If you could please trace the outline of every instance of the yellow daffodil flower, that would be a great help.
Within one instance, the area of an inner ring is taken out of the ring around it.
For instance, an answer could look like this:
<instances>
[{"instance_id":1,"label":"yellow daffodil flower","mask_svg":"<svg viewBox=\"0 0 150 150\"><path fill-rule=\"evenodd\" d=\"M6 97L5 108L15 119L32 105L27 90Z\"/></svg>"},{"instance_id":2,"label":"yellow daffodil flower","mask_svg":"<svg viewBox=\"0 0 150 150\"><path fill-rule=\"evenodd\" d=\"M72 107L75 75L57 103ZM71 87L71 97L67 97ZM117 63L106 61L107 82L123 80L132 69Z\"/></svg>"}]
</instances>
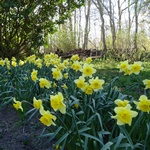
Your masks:
<instances>
[{"instance_id":1,"label":"yellow daffodil flower","mask_svg":"<svg viewBox=\"0 0 150 150\"><path fill-rule=\"evenodd\" d=\"M63 84L62 87L63 89L67 89L68 88L66 84Z\"/></svg>"},{"instance_id":2,"label":"yellow daffodil flower","mask_svg":"<svg viewBox=\"0 0 150 150\"><path fill-rule=\"evenodd\" d=\"M133 66L129 65L124 69L125 74L124 72L124 75L128 75L132 74L132 67Z\"/></svg>"},{"instance_id":3,"label":"yellow daffodil flower","mask_svg":"<svg viewBox=\"0 0 150 150\"><path fill-rule=\"evenodd\" d=\"M85 63L83 66L83 69L82 67L81 71L83 75L83 76L87 76L92 77L92 76L96 71L93 67L93 66L94 65L90 64Z\"/></svg>"},{"instance_id":4,"label":"yellow daffodil flower","mask_svg":"<svg viewBox=\"0 0 150 150\"><path fill-rule=\"evenodd\" d=\"M56 95L50 95L50 102L51 106L54 110L55 111L59 110L62 114L65 114L66 112L66 106L63 102L64 99L62 93L58 92L58 94Z\"/></svg>"},{"instance_id":5,"label":"yellow daffodil flower","mask_svg":"<svg viewBox=\"0 0 150 150\"><path fill-rule=\"evenodd\" d=\"M69 63L69 62L68 58L67 60L64 60L63 63L65 67L68 67Z\"/></svg>"},{"instance_id":6,"label":"yellow daffodil flower","mask_svg":"<svg viewBox=\"0 0 150 150\"><path fill-rule=\"evenodd\" d=\"M17 66L17 62L16 61L12 61L11 64L14 68L15 67Z\"/></svg>"},{"instance_id":7,"label":"yellow daffodil flower","mask_svg":"<svg viewBox=\"0 0 150 150\"><path fill-rule=\"evenodd\" d=\"M83 90L87 84L85 81L85 78L82 76L80 76L79 79L74 80L74 82L75 82L77 87Z\"/></svg>"},{"instance_id":8,"label":"yellow daffodil flower","mask_svg":"<svg viewBox=\"0 0 150 150\"><path fill-rule=\"evenodd\" d=\"M115 104L119 106L117 107L125 107L128 103L129 105L129 101L127 100L123 100L117 99L116 101L115 99Z\"/></svg>"},{"instance_id":9,"label":"yellow daffodil flower","mask_svg":"<svg viewBox=\"0 0 150 150\"><path fill-rule=\"evenodd\" d=\"M10 62L8 58L4 58L6 59L4 60L6 64L7 69L10 70Z\"/></svg>"},{"instance_id":10,"label":"yellow daffodil flower","mask_svg":"<svg viewBox=\"0 0 150 150\"><path fill-rule=\"evenodd\" d=\"M79 61L75 61L72 65L72 68L76 71L78 71L82 68L80 62Z\"/></svg>"},{"instance_id":11,"label":"yellow daffodil flower","mask_svg":"<svg viewBox=\"0 0 150 150\"><path fill-rule=\"evenodd\" d=\"M19 66L23 66L25 62L21 60L19 60Z\"/></svg>"},{"instance_id":12,"label":"yellow daffodil flower","mask_svg":"<svg viewBox=\"0 0 150 150\"><path fill-rule=\"evenodd\" d=\"M54 81L53 86L55 89L57 86L57 85Z\"/></svg>"},{"instance_id":13,"label":"yellow daffodil flower","mask_svg":"<svg viewBox=\"0 0 150 150\"><path fill-rule=\"evenodd\" d=\"M119 64L120 72L124 72L128 67L129 63L128 65L128 60L121 62L120 66Z\"/></svg>"},{"instance_id":14,"label":"yellow daffodil flower","mask_svg":"<svg viewBox=\"0 0 150 150\"><path fill-rule=\"evenodd\" d=\"M139 74L140 70L142 70L143 69L142 64L142 62L138 61L140 62L134 62L134 64L132 66L132 73L137 74Z\"/></svg>"},{"instance_id":15,"label":"yellow daffodil flower","mask_svg":"<svg viewBox=\"0 0 150 150\"><path fill-rule=\"evenodd\" d=\"M79 105L77 102L75 105L74 103L74 106L77 110L79 106Z\"/></svg>"},{"instance_id":16,"label":"yellow daffodil flower","mask_svg":"<svg viewBox=\"0 0 150 150\"><path fill-rule=\"evenodd\" d=\"M62 71L66 68L63 63L58 63L60 64L56 67L58 67L60 71Z\"/></svg>"},{"instance_id":17,"label":"yellow daffodil flower","mask_svg":"<svg viewBox=\"0 0 150 150\"><path fill-rule=\"evenodd\" d=\"M134 101L135 105L136 103L137 109L138 109L144 112L145 112L149 113L150 111L150 100L146 97L148 96L142 95L141 95L139 99L141 101L138 102Z\"/></svg>"},{"instance_id":18,"label":"yellow daffodil flower","mask_svg":"<svg viewBox=\"0 0 150 150\"><path fill-rule=\"evenodd\" d=\"M63 76L62 75L61 71L57 68L52 68L52 74L54 79L58 80L62 79Z\"/></svg>"},{"instance_id":19,"label":"yellow daffodil flower","mask_svg":"<svg viewBox=\"0 0 150 150\"><path fill-rule=\"evenodd\" d=\"M76 54L77 55L73 55L71 58L72 61L76 61L80 59L78 55Z\"/></svg>"},{"instance_id":20,"label":"yellow daffodil flower","mask_svg":"<svg viewBox=\"0 0 150 150\"><path fill-rule=\"evenodd\" d=\"M34 55L36 54L32 55L26 58L26 60L30 63L35 63L36 55Z\"/></svg>"},{"instance_id":21,"label":"yellow daffodil flower","mask_svg":"<svg viewBox=\"0 0 150 150\"><path fill-rule=\"evenodd\" d=\"M128 104L124 107L115 107L114 112L115 110L116 115L111 117L112 118L117 119L117 124L120 125L126 124L131 125L132 119L133 118L137 116L139 114L135 111L132 111L131 108L132 108L130 104Z\"/></svg>"},{"instance_id":22,"label":"yellow daffodil flower","mask_svg":"<svg viewBox=\"0 0 150 150\"><path fill-rule=\"evenodd\" d=\"M11 58L12 61L16 61L16 58L14 57Z\"/></svg>"},{"instance_id":23,"label":"yellow daffodil flower","mask_svg":"<svg viewBox=\"0 0 150 150\"><path fill-rule=\"evenodd\" d=\"M88 84L87 84L84 90L84 91L87 95L91 95L93 92L93 91L92 87Z\"/></svg>"},{"instance_id":24,"label":"yellow daffodil flower","mask_svg":"<svg viewBox=\"0 0 150 150\"><path fill-rule=\"evenodd\" d=\"M33 104L34 108L39 109L42 107L42 100L39 99L38 101L34 96L33 100Z\"/></svg>"},{"instance_id":25,"label":"yellow daffodil flower","mask_svg":"<svg viewBox=\"0 0 150 150\"><path fill-rule=\"evenodd\" d=\"M61 146L59 145L57 145L55 150L57 150L61 149Z\"/></svg>"},{"instance_id":26,"label":"yellow daffodil flower","mask_svg":"<svg viewBox=\"0 0 150 150\"><path fill-rule=\"evenodd\" d=\"M143 79L144 86L145 84L145 89L150 89L150 80L146 79L144 81Z\"/></svg>"},{"instance_id":27,"label":"yellow daffodil flower","mask_svg":"<svg viewBox=\"0 0 150 150\"><path fill-rule=\"evenodd\" d=\"M56 119L56 116L52 115L48 110L46 111L42 108L41 107L42 110L40 112L42 116L39 120L42 121L40 122L47 126L54 125L55 126L56 125L53 121L57 120Z\"/></svg>"},{"instance_id":28,"label":"yellow daffodil flower","mask_svg":"<svg viewBox=\"0 0 150 150\"><path fill-rule=\"evenodd\" d=\"M22 113L23 111L22 103L19 101L18 102L15 98L13 99L14 103L13 105L16 110L21 109Z\"/></svg>"},{"instance_id":29,"label":"yellow daffodil flower","mask_svg":"<svg viewBox=\"0 0 150 150\"><path fill-rule=\"evenodd\" d=\"M0 66L4 66L5 65L5 61L2 59L0 59Z\"/></svg>"},{"instance_id":30,"label":"yellow daffodil flower","mask_svg":"<svg viewBox=\"0 0 150 150\"><path fill-rule=\"evenodd\" d=\"M95 79L93 78L89 80L90 85L94 91L98 91L99 89L103 89L102 85L104 84L104 80L100 80L97 76Z\"/></svg>"},{"instance_id":31,"label":"yellow daffodil flower","mask_svg":"<svg viewBox=\"0 0 150 150\"><path fill-rule=\"evenodd\" d=\"M88 57L88 59L87 57L85 61L89 64L92 62L92 58L90 57Z\"/></svg>"},{"instance_id":32,"label":"yellow daffodil flower","mask_svg":"<svg viewBox=\"0 0 150 150\"><path fill-rule=\"evenodd\" d=\"M38 75L38 71L34 69L33 70L31 74L31 78L34 82L38 80L37 73Z\"/></svg>"},{"instance_id":33,"label":"yellow daffodil flower","mask_svg":"<svg viewBox=\"0 0 150 150\"><path fill-rule=\"evenodd\" d=\"M51 82L44 78L40 78L39 80L39 84L41 88L42 88L46 87L48 90L51 86Z\"/></svg>"},{"instance_id":34,"label":"yellow daffodil flower","mask_svg":"<svg viewBox=\"0 0 150 150\"><path fill-rule=\"evenodd\" d=\"M68 73L65 73L64 76L65 79L68 79Z\"/></svg>"}]
</instances>

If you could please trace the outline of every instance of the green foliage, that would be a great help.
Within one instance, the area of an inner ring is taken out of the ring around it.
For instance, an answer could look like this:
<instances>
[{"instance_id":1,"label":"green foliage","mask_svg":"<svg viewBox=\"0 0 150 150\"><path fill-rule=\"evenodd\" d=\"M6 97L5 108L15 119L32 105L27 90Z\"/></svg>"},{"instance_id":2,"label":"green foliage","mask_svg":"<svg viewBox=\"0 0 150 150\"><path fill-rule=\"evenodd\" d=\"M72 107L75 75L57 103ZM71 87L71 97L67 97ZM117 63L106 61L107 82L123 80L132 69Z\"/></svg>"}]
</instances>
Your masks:
<instances>
[{"instance_id":1,"label":"green foliage","mask_svg":"<svg viewBox=\"0 0 150 150\"><path fill-rule=\"evenodd\" d=\"M108 59L106 60L96 60L93 62L95 65L97 69L97 71L96 75L105 80L105 82L109 83L111 80L117 76L119 77L117 81L115 82L114 86L115 86L123 93L127 95L130 95L136 99L138 99L140 94L144 94L144 85L142 81L145 79L149 79L150 69L150 64L147 62L143 62L143 65L144 69L139 73L141 74L137 75L131 74L130 76L128 75L123 75L123 73L118 72L118 66L119 62L114 60L115 59ZM150 96L149 93L147 93L149 97Z\"/></svg>"},{"instance_id":2,"label":"green foliage","mask_svg":"<svg viewBox=\"0 0 150 150\"><path fill-rule=\"evenodd\" d=\"M44 39L43 39L46 34L50 32L50 33L54 33L56 29L56 25L61 24L63 24L66 19L70 16L71 12L83 5L84 1L84 0L73 1L63 0L55 0L51 1L47 0L21 0L23 1L17 0L13 0L9 1L5 0L2 0L0 4L0 57L5 58L7 57L10 58L13 56L17 57L21 56L25 54L30 55L36 51L39 46L43 44Z\"/></svg>"},{"instance_id":3,"label":"green foliage","mask_svg":"<svg viewBox=\"0 0 150 150\"><path fill-rule=\"evenodd\" d=\"M150 45L149 44L150 42L148 37L144 30L138 33L137 36L137 48L139 49L135 49L133 46L133 42L132 42L134 38L134 34L131 34L129 35L128 29L124 29L124 30L119 31L116 36L115 45L115 49L112 48L112 39L111 35L108 35L106 39L107 48L108 48L106 55L107 58L112 58L120 61L127 60L127 59L132 62L135 61L139 61L137 60L143 61L147 61L150 57L149 53L150 49L149 50Z\"/></svg>"},{"instance_id":4,"label":"green foliage","mask_svg":"<svg viewBox=\"0 0 150 150\"><path fill-rule=\"evenodd\" d=\"M33 119L37 118L37 123L39 122L40 112L35 108L33 108L33 98L41 99L43 104L44 109L49 111L58 118L55 121L56 126L45 126L38 138L38 140L35 144L38 148L38 142L43 140L43 146L48 143L52 144L52 150L59 146L60 149L82 150L99 149L103 150L110 149L118 150L127 149L135 150L136 149L143 150L150 149L149 141L150 139L150 117L148 113L137 110L133 101L137 101L137 98L134 98L133 95L126 94L121 88L127 84L127 89L130 83L135 87L128 90L132 93L136 86L140 87L143 91L143 93L138 93L134 91L138 97L143 94L148 94L148 91L145 91L142 84L142 80L149 77L149 64L144 63L145 68L148 66L148 69L145 69L138 75L124 76L117 68L117 63L111 60L101 61L96 60L93 63L98 70L92 77L98 76L106 81L102 89L95 91L91 94L87 94L82 90L76 86L74 80L79 78L82 74L81 71L76 71L69 65L74 62L72 59L68 60L68 65L63 65L66 60L62 60L53 54L49 55L45 55L43 59L40 60L33 55L27 58L25 64L21 65L17 62L17 66L14 66L12 62L15 60L10 61L10 69L8 66L8 60L5 59L5 65L0 67L0 102L2 107L7 104L13 104L13 97L22 102L24 111L24 116L27 120L27 122ZM117 125L115 120L110 116L114 116L114 109L117 105L113 102L117 99L124 100L129 100L132 110L138 112L138 116L132 120L131 126L125 124L121 126ZM64 97L64 102L66 106L66 112L64 115L58 111L54 111L50 104L50 95L56 95L60 91ZM42 88L39 83L39 79L35 81L32 80L31 72L35 68L38 72L38 78L45 78L51 82L51 88ZM62 74L68 73L68 78L62 78L59 80L55 79L52 74L52 67L60 67ZM88 81L91 77L84 77ZM64 83L68 88L63 88ZM40 68L39 63L43 65ZM81 62L82 66L85 62ZM57 86L53 86L55 82ZM108 72L106 69L105 69L107 65Z\"/></svg>"},{"instance_id":5,"label":"green foliage","mask_svg":"<svg viewBox=\"0 0 150 150\"><path fill-rule=\"evenodd\" d=\"M58 49L62 51L63 52L69 52L67 51L72 50L76 48L76 35L75 35L76 33L72 31L71 31L65 27L63 25L62 29L60 29L54 34L50 37L50 41L49 45L51 49Z\"/></svg>"}]
</instances>

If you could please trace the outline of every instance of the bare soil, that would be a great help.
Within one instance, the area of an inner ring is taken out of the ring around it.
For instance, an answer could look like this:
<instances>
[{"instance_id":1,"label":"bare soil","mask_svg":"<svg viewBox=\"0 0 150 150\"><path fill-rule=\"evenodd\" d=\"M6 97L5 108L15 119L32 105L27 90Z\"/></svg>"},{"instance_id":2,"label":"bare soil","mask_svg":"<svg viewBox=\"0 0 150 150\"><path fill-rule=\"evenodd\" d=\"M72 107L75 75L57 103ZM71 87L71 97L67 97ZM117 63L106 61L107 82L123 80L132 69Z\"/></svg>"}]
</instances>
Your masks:
<instances>
[{"instance_id":1,"label":"bare soil","mask_svg":"<svg viewBox=\"0 0 150 150\"><path fill-rule=\"evenodd\" d=\"M5 106L4 108L0 109L0 150L52 150L51 148L51 144L49 144L44 147L42 147L42 142L37 144L38 143L36 143L38 139L37 138L41 133L43 129L41 126L35 126L34 122L31 122L27 124L22 124L22 122L19 117L16 111L13 107L9 106Z\"/></svg>"}]
</instances>

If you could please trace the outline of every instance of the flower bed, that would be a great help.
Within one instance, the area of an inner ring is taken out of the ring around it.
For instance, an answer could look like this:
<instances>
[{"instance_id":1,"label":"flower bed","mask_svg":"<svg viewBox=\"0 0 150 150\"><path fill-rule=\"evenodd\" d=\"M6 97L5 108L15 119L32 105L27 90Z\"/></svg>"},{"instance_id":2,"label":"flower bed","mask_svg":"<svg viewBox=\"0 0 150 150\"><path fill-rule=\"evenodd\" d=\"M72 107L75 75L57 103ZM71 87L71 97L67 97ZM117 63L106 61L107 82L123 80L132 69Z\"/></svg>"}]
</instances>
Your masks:
<instances>
[{"instance_id":1,"label":"flower bed","mask_svg":"<svg viewBox=\"0 0 150 150\"><path fill-rule=\"evenodd\" d=\"M113 87L113 84L117 78L112 79L112 81L107 85L104 80L95 75L96 71L90 57L86 58L83 62L78 55L74 55L69 59L63 60L54 53L44 55L43 59L38 58L34 55L27 57L25 61L20 60L18 61L13 57L11 61L6 58L5 60L0 59L0 91L1 107L9 104L13 105L21 119L28 122L34 118L37 118L37 123L43 125L44 125L43 130L38 137L38 140L35 146L37 146L41 139L46 139L43 145L57 141L52 144L53 149L89 150L92 148L96 150L99 149L103 150L106 149L143 149L150 148L148 141L150 140L150 120L149 122L150 101L146 95L146 90L145 93L139 97L139 102L132 97L122 94L117 88ZM119 70L126 75L134 74L138 75L143 68L141 62L136 62L133 64L129 64L128 61L120 62ZM145 90L150 88L150 79L144 79ZM141 132L136 132L138 130Z\"/></svg>"}]
</instances>

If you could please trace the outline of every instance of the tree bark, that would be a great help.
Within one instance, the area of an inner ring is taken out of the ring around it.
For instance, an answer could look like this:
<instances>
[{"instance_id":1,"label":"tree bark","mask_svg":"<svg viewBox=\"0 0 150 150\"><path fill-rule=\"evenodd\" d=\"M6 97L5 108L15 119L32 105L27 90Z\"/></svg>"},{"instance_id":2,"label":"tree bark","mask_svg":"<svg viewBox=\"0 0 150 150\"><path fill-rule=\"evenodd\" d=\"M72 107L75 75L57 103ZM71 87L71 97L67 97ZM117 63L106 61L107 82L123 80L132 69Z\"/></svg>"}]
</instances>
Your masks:
<instances>
[{"instance_id":1,"label":"tree bark","mask_svg":"<svg viewBox=\"0 0 150 150\"><path fill-rule=\"evenodd\" d=\"M90 29L89 28L89 24L90 14L91 0L88 0L87 3L87 12L85 14L85 24L84 37L83 49L87 49L88 45L88 37ZM86 7L85 6L85 8L86 8Z\"/></svg>"},{"instance_id":2,"label":"tree bark","mask_svg":"<svg viewBox=\"0 0 150 150\"><path fill-rule=\"evenodd\" d=\"M104 14L103 9L104 11L103 7L102 2L101 0L97 0L97 3L93 0L93 2L98 9L99 11L101 22L101 34L102 48L104 51L107 51L106 41L105 36L105 25L104 18Z\"/></svg>"},{"instance_id":3,"label":"tree bark","mask_svg":"<svg viewBox=\"0 0 150 150\"><path fill-rule=\"evenodd\" d=\"M135 27L134 40L134 49L137 50L137 40L138 26L138 0L135 0L135 5L134 9L135 17Z\"/></svg>"},{"instance_id":4,"label":"tree bark","mask_svg":"<svg viewBox=\"0 0 150 150\"><path fill-rule=\"evenodd\" d=\"M131 34L131 19L130 6L130 0L128 0L128 40L129 44L128 42L129 45L129 49L131 49L131 36L130 38Z\"/></svg>"},{"instance_id":5,"label":"tree bark","mask_svg":"<svg viewBox=\"0 0 150 150\"><path fill-rule=\"evenodd\" d=\"M115 49L115 45L116 35L115 25L114 16L114 8L113 10L111 0L109 0L109 12L111 13L108 13L110 18L110 23L112 38L112 48Z\"/></svg>"}]
</instances>

